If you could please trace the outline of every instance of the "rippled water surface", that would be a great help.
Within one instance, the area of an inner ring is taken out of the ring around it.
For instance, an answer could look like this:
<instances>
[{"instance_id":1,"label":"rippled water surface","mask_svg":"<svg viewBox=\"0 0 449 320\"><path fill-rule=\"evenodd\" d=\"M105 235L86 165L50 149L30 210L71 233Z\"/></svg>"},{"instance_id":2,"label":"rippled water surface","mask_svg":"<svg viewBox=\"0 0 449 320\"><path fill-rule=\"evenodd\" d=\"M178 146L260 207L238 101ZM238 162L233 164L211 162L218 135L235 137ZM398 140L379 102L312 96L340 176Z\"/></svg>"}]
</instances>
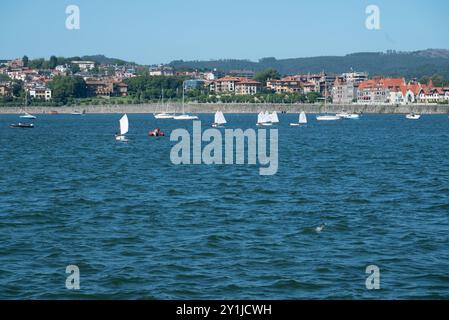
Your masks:
<instances>
[{"instance_id":1,"label":"rippled water surface","mask_svg":"<svg viewBox=\"0 0 449 320\"><path fill-rule=\"evenodd\" d=\"M312 117L308 127L292 128L287 125L297 119L297 115L280 115L279 138L279 173L274 176L259 176L258 166L173 166L170 161L170 138L149 139L147 131L159 125L167 134L177 127L191 128L190 123L156 120L150 115L130 115L130 143L116 143L113 138L120 115L39 116L32 130L9 129L8 124L20 121L17 116L0 115L0 298L53 299L79 298L122 299L234 299L377 298L449 298L449 119L445 116L425 116L419 121L408 121L401 115L366 115L361 120L318 123ZM366 266L375 264L381 268L381 291L370 291L365 288ZM75 292L65 289L66 265L78 265L81 272L81 290ZM255 128L256 115L227 115L230 128ZM200 115L204 128L212 121L213 115ZM323 224L327 224L320 234L314 229Z\"/></svg>"}]
</instances>

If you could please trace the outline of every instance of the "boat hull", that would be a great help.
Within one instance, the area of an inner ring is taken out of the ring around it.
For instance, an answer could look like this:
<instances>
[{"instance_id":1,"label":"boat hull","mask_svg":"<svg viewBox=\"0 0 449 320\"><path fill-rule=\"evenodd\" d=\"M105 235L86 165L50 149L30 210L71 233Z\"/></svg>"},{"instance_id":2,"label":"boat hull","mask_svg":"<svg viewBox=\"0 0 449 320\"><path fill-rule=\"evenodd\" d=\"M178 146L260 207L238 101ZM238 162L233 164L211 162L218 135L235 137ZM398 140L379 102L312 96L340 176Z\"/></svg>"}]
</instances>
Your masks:
<instances>
[{"instance_id":1,"label":"boat hull","mask_svg":"<svg viewBox=\"0 0 449 320\"><path fill-rule=\"evenodd\" d=\"M115 138L116 141L124 142L129 141L125 138L127 137L123 135L116 135Z\"/></svg>"},{"instance_id":2,"label":"boat hull","mask_svg":"<svg viewBox=\"0 0 449 320\"><path fill-rule=\"evenodd\" d=\"M295 127L304 126L308 123L291 123L290 126Z\"/></svg>"},{"instance_id":3,"label":"boat hull","mask_svg":"<svg viewBox=\"0 0 449 320\"><path fill-rule=\"evenodd\" d=\"M172 119L177 120L196 120L200 119L196 116L184 115L180 115L182 116L176 116Z\"/></svg>"},{"instance_id":4,"label":"boat hull","mask_svg":"<svg viewBox=\"0 0 449 320\"><path fill-rule=\"evenodd\" d=\"M156 120L157 119L172 119L176 116L173 115L165 114L158 114L154 116Z\"/></svg>"},{"instance_id":5,"label":"boat hull","mask_svg":"<svg viewBox=\"0 0 449 320\"><path fill-rule=\"evenodd\" d=\"M20 124L12 124L11 123L10 128L16 128L29 129L34 128L34 124L22 124L18 123Z\"/></svg>"},{"instance_id":6,"label":"boat hull","mask_svg":"<svg viewBox=\"0 0 449 320\"><path fill-rule=\"evenodd\" d=\"M336 116L317 116L317 121L336 121L341 119L340 117Z\"/></svg>"}]
</instances>

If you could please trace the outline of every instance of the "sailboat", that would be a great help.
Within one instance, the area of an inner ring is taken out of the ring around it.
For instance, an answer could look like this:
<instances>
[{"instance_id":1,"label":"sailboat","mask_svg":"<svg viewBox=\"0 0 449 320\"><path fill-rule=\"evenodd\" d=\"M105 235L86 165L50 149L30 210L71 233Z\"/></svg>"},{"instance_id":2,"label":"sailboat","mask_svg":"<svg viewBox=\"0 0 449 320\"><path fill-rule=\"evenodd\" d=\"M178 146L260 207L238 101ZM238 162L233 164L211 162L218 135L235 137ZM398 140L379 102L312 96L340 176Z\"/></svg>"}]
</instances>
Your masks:
<instances>
[{"instance_id":1,"label":"sailboat","mask_svg":"<svg viewBox=\"0 0 449 320\"><path fill-rule=\"evenodd\" d=\"M36 116L30 114L26 112L24 114L20 116L20 118L25 119L29 119L31 120L36 119Z\"/></svg>"},{"instance_id":2,"label":"sailboat","mask_svg":"<svg viewBox=\"0 0 449 320\"><path fill-rule=\"evenodd\" d=\"M82 112L75 110L75 111L70 114L72 115L83 116L87 113L86 112L84 109Z\"/></svg>"},{"instance_id":3,"label":"sailboat","mask_svg":"<svg viewBox=\"0 0 449 320\"><path fill-rule=\"evenodd\" d=\"M325 86L324 84L325 89L324 102L326 113L325 115L320 115L316 117L317 121L334 121L342 119L338 116L336 115L328 115L327 112L327 84L325 80Z\"/></svg>"},{"instance_id":4,"label":"sailboat","mask_svg":"<svg viewBox=\"0 0 449 320\"><path fill-rule=\"evenodd\" d=\"M127 141L125 134L128 133L129 129L129 121L127 116L126 114L120 119L119 124L120 122L120 134L116 134L114 138L118 141Z\"/></svg>"},{"instance_id":5,"label":"sailboat","mask_svg":"<svg viewBox=\"0 0 449 320\"><path fill-rule=\"evenodd\" d=\"M154 115L155 119L173 119L175 116L171 114L168 113L168 104L166 107L166 112L162 113L161 113ZM161 104L163 107L164 103L164 91L162 88L162 93Z\"/></svg>"},{"instance_id":6,"label":"sailboat","mask_svg":"<svg viewBox=\"0 0 449 320\"><path fill-rule=\"evenodd\" d=\"M308 123L307 118L307 117L304 111L302 112L301 112L299 116L299 120L298 123L291 123L290 126L299 126L304 125Z\"/></svg>"},{"instance_id":7,"label":"sailboat","mask_svg":"<svg viewBox=\"0 0 449 320\"><path fill-rule=\"evenodd\" d=\"M223 112L219 111L218 111L215 113L214 122L212 125L212 127L219 128L224 126L227 122L224 116Z\"/></svg>"},{"instance_id":8,"label":"sailboat","mask_svg":"<svg viewBox=\"0 0 449 320\"><path fill-rule=\"evenodd\" d=\"M183 87L182 104L182 114L178 116L176 116L172 117L176 120L197 120L199 119L197 116L191 115L185 113L185 87L183 82Z\"/></svg>"},{"instance_id":9,"label":"sailboat","mask_svg":"<svg viewBox=\"0 0 449 320\"><path fill-rule=\"evenodd\" d=\"M267 112L260 112L258 116L257 126L272 126L272 121L270 113L266 111Z\"/></svg>"},{"instance_id":10,"label":"sailboat","mask_svg":"<svg viewBox=\"0 0 449 320\"><path fill-rule=\"evenodd\" d=\"M335 115L339 117L342 119L353 119L353 120L361 118L360 117L360 115L356 113L348 113L345 111L342 112Z\"/></svg>"},{"instance_id":11,"label":"sailboat","mask_svg":"<svg viewBox=\"0 0 449 320\"><path fill-rule=\"evenodd\" d=\"M413 113L406 115L406 119L411 120L419 120L421 117L421 115Z\"/></svg>"},{"instance_id":12,"label":"sailboat","mask_svg":"<svg viewBox=\"0 0 449 320\"><path fill-rule=\"evenodd\" d=\"M271 123L274 124L278 124L280 122L276 111L275 111L270 115Z\"/></svg>"}]
</instances>

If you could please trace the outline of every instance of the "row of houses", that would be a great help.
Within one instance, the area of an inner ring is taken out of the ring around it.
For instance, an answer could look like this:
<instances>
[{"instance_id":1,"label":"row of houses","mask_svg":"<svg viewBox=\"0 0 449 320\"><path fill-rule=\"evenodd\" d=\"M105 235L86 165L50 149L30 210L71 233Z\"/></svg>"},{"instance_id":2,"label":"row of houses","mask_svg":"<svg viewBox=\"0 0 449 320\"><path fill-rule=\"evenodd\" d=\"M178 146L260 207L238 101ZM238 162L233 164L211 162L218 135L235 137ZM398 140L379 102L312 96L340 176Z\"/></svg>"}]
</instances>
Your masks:
<instances>
[{"instance_id":1,"label":"row of houses","mask_svg":"<svg viewBox=\"0 0 449 320\"><path fill-rule=\"evenodd\" d=\"M334 104L348 104L352 103L365 104L389 104L400 105L416 103L441 103L449 100L449 87L435 87L431 80L428 84L422 84L414 80L407 83L404 78L388 78L376 77L376 78L359 82L359 83L337 79L334 84L332 91L332 99Z\"/></svg>"},{"instance_id":2,"label":"row of houses","mask_svg":"<svg viewBox=\"0 0 449 320\"><path fill-rule=\"evenodd\" d=\"M220 94L251 95L257 94L264 87L278 94L294 94L292 93L305 94L315 92L326 98L331 98L334 104L349 104L353 103L364 104L396 104L394 105L417 103L441 103L449 101L449 87L436 87L431 80L428 84L422 84L415 80L408 82L403 78L390 78L376 77L372 79L368 79L368 74L361 72L350 72L336 76L323 73L317 74L309 74L289 76L278 80L268 79L265 85L250 78L235 77L227 76L213 81L205 82L211 93Z\"/></svg>"},{"instance_id":3,"label":"row of houses","mask_svg":"<svg viewBox=\"0 0 449 320\"><path fill-rule=\"evenodd\" d=\"M0 67L0 74L6 75L13 80L19 80L23 82L24 89L30 98L48 101L52 99L52 91L49 87L49 82L56 76L64 76L73 75L70 65L59 65L50 70L38 70L24 66L21 58L4 62ZM100 76L96 75L91 72L96 66L95 62L91 61L71 61L72 65L77 65L80 71L74 74L81 77L85 80L87 91L90 96L99 96L103 97L118 96L127 96L127 86L122 80L137 76L135 70L129 66L105 65L99 66L104 70L112 70L112 74ZM5 81L0 83L0 96L12 96L12 81Z\"/></svg>"}]
</instances>

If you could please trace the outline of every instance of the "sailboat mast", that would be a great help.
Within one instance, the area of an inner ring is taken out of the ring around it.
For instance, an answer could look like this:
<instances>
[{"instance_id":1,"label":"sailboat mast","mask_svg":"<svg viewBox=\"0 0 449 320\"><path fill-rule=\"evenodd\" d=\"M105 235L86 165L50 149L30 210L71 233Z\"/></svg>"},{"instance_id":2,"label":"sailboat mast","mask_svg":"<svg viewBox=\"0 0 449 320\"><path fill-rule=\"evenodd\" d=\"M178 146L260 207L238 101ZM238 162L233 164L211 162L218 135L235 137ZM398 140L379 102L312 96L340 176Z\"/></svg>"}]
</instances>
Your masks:
<instances>
[{"instance_id":1,"label":"sailboat mast","mask_svg":"<svg viewBox=\"0 0 449 320\"><path fill-rule=\"evenodd\" d=\"M325 88L323 89L325 89L324 96L324 101L325 111L327 114L327 85L326 76L324 72L324 84Z\"/></svg>"},{"instance_id":2,"label":"sailboat mast","mask_svg":"<svg viewBox=\"0 0 449 320\"><path fill-rule=\"evenodd\" d=\"M185 99L185 87L184 83L186 82L183 82L182 87L183 85L182 90L182 113L185 114L185 107L184 105L185 101L184 103Z\"/></svg>"}]
</instances>

